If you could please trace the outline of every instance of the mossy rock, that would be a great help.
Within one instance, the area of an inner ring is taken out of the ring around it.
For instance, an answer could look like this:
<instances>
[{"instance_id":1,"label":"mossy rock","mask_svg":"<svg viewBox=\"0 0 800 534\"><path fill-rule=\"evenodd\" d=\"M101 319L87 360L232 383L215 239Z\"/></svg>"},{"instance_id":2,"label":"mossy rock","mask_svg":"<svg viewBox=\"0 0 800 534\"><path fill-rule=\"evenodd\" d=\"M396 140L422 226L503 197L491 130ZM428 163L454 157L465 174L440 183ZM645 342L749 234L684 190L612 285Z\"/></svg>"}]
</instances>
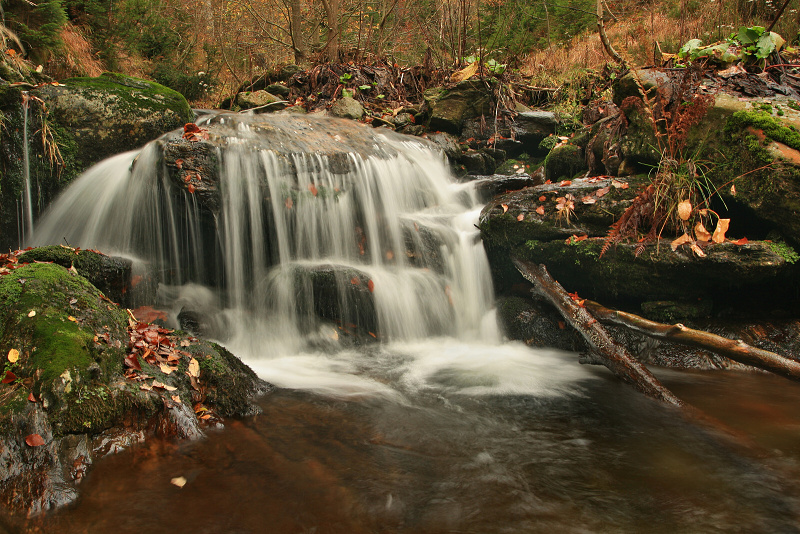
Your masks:
<instances>
[{"instance_id":1,"label":"mossy rock","mask_svg":"<svg viewBox=\"0 0 800 534\"><path fill-rule=\"evenodd\" d=\"M586 171L587 167L584 154L584 150L579 146L570 143L566 143L552 149L546 158L544 164L546 179L553 181L564 179L570 179L579 173Z\"/></svg>"},{"instance_id":2,"label":"mossy rock","mask_svg":"<svg viewBox=\"0 0 800 534\"><path fill-rule=\"evenodd\" d=\"M137 148L167 132L193 121L194 115L187 101L180 93L156 83L113 73L107 73L97 77L72 78L63 81L61 85L48 85L35 90L34 94L48 103L50 122L66 129L75 140L78 150L78 166L84 168L112 155Z\"/></svg>"},{"instance_id":3,"label":"mossy rock","mask_svg":"<svg viewBox=\"0 0 800 534\"><path fill-rule=\"evenodd\" d=\"M428 126L430 130L447 132L456 135L460 134L464 121L484 115L488 115L491 111L492 96L480 80L466 80L449 89L442 89L436 88L426 91L424 96L427 104L432 109Z\"/></svg>"},{"instance_id":4,"label":"mossy rock","mask_svg":"<svg viewBox=\"0 0 800 534\"><path fill-rule=\"evenodd\" d=\"M110 300L125 305L127 300L127 293L130 288L132 261L126 258L110 257L95 251L75 249L64 246L46 246L28 250L18 257L19 263L52 262L66 268L75 267L78 273L103 292Z\"/></svg>"},{"instance_id":5,"label":"mossy rock","mask_svg":"<svg viewBox=\"0 0 800 534\"><path fill-rule=\"evenodd\" d=\"M754 298L763 298L764 291L772 294L791 277L791 270L784 257L773 250L768 242L751 242L742 246L731 243L713 244L705 248L706 257L698 257L685 245L672 252L669 242L654 243L643 246L623 243L610 247L601 258L605 240L600 237L568 244L557 241L530 241L513 249L512 254L532 262L546 264L552 276L570 292L577 291L581 296L602 302L625 301L687 300L709 298L715 302L737 300L745 301L745 293L751 293Z\"/></svg>"}]
</instances>

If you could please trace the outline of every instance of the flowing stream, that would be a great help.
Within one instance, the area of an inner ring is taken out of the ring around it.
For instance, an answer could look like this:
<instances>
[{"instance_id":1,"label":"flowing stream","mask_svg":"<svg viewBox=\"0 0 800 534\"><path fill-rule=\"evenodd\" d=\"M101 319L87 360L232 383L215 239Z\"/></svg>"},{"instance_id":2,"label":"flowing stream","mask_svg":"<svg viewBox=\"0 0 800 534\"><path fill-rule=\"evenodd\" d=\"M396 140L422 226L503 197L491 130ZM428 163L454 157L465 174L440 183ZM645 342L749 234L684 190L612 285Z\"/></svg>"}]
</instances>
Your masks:
<instances>
[{"instance_id":1,"label":"flowing stream","mask_svg":"<svg viewBox=\"0 0 800 534\"><path fill-rule=\"evenodd\" d=\"M206 120L216 172L213 192L204 197L181 185L180 163L163 159L178 134L99 163L71 186L37 224L33 244L68 243L131 257L141 282L138 300L167 309L172 326L192 326L221 341L278 389L260 401L264 415L233 422L201 442L176 444L154 441L99 462L82 485L78 505L32 522L33 527L55 532L442 532L799 532L798 465L800 455L799 385L769 376L661 372L675 392L754 439L763 455L741 453L611 377L604 369L578 365L576 355L503 342L495 322L489 269L475 225L480 207L470 186L452 181L442 156L423 142L344 123L301 118L216 115ZM169 482L176 476L188 480L182 489Z\"/></svg>"}]
</instances>

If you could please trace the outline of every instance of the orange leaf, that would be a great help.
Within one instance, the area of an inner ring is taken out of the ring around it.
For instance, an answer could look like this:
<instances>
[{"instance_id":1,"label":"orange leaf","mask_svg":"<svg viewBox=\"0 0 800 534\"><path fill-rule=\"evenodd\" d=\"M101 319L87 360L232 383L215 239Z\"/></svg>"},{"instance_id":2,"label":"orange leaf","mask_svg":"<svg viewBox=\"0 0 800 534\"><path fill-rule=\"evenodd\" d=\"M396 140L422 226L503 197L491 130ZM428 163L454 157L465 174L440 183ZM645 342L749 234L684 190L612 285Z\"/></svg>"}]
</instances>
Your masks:
<instances>
[{"instance_id":1,"label":"orange leaf","mask_svg":"<svg viewBox=\"0 0 800 534\"><path fill-rule=\"evenodd\" d=\"M682 200L678 205L677 211L678 215L681 220L686 221L690 218L692 211L692 203L688 200Z\"/></svg>"},{"instance_id":2,"label":"orange leaf","mask_svg":"<svg viewBox=\"0 0 800 534\"><path fill-rule=\"evenodd\" d=\"M544 206L540 206L535 209L536 213L543 216L544 214L545 216L545 210Z\"/></svg>"},{"instance_id":3,"label":"orange leaf","mask_svg":"<svg viewBox=\"0 0 800 534\"><path fill-rule=\"evenodd\" d=\"M558 321L558 325L559 329L563 329L562 330L566 328L566 323L565 325L564 321Z\"/></svg>"},{"instance_id":4,"label":"orange leaf","mask_svg":"<svg viewBox=\"0 0 800 534\"><path fill-rule=\"evenodd\" d=\"M540 196L538 200L541 202L545 202L546 201L546 197L547 196L544 195Z\"/></svg>"},{"instance_id":5,"label":"orange leaf","mask_svg":"<svg viewBox=\"0 0 800 534\"><path fill-rule=\"evenodd\" d=\"M309 184L308 187L309 191L313 194L312 195L316 197L318 193L318 191L315 185L313 184Z\"/></svg>"},{"instance_id":6,"label":"orange leaf","mask_svg":"<svg viewBox=\"0 0 800 534\"><path fill-rule=\"evenodd\" d=\"M566 186L570 186L572 183L572 181L570 180L564 180L559 183L559 186L563 187Z\"/></svg>"},{"instance_id":7,"label":"orange leaf","mask_svg":"<svg viewBox=\"0 0 800 534\"><path fill-rule=\"evenodd\" d=\"M187 187L188 192L191 194L192 194L195 192L195 188L193 184L189 184Z\"/></svg>"},{"instance_id":8,"label":"orange leaf","mask_svg":"<svg viewBox=\"0 0 800 534\"><path fill-rule=\"evenodd\" d=\"M504 214L505 213L508 211L508 205L504 204L501 205Z\"/></svg>"},{"instance_id":9,"label":"orange leaf","mask_svg":"<svg viewBox=\"0 0 800 534\"><path fill-rule=\"evenodd\" d=\"M30 392L28 397L28 401L33 402L37 402L37 400L33 393L31 392Z\"/></svg>"},{"instance_id":10,"label":"orange leaf","mask_svg":"<svg viewBox=\"0 0 800 534\"><path fill-rule=\"evenodd\" d=\"M732 242L736 245L744 245L749 243L748 238L744 237L734 242Z\"/></svg>"},{"instance_id":11,"label":"orange leaf","mask_svg":"<svg viewBox=\"0 0 800 534\"><path fill-rule=\"evenodd\" d=\"M712 239L715 243L723 243L725 240L725 234L729 227L730 219L719 219L715 230L713 234Z\"/></svg>"},{"instance_id":12,"label":"orange leaf","mask_svg":"<svg viewBox=\"0 0 800 534\"><path fill-rule=\"evenodd\" d=\"M681 245L688 243L693 242L693 240L688 234L684 233L682 236L676 239L671 242L671 248L674 252Z\"/></svg>"},{"instance_id":13,"label":"orange leaf","mask_svg":"<svg viewBox=\"0 0 800 534\"><path fill-rule=\"evenodd\" d=\"M517 217L518 222L519 221L522 221L524 218L524 214L520 213Z\"/></svg>"},{"instance_id":14,"label":"orange leaf","mask_svg":"<svg viewBox=\"0 0 800 534\"><path fill-rule=\"evenodd\" d=\"M285 205L287 209L292 209L293 205L293 201L290 196L289 198L286 199L285 204Z\"/></svg>"},{"instance_id":15,"label":"orange leaf","mask_svg":"<svg viewBox=\"0 0 800 534\"><path fill-rule=\"evenodd\" d=\"M371 280L369 280L367 286L370 292L373 292L374 290L374 282Z\"/></svg>"},{"instance_id":16,"label":"orange leaf","mask_svg":"<svg viewBox=\"0 0 800 534\"><path fill-rule=\"evenodd\" d=\"M36 447L41 446L45 444L45 442L41 435L37 434L31 434L25 437L25 441L28 446L32 447Z\"/></svg>"},{"instance_id":17,"label":"orange leaf","mask_svg":"<svg viewBox=\"0 0 800 534\"><path fill-rule=\"evenodd\" d=\"M352 285L360 285L360 281L358 277L352 277L350 281Z\"/></svg>"},{"instance_id":18,"label":"orange leaf","mask_svg":"<svg viewBox=\"0 0 800 534\"><path fill-rule=\"evenodd\" d=\"M695 235L698 241L707 242L712 239L711 233L706 230L702 222L698 222L694 228Z\"/></svg>"}]
</instances>

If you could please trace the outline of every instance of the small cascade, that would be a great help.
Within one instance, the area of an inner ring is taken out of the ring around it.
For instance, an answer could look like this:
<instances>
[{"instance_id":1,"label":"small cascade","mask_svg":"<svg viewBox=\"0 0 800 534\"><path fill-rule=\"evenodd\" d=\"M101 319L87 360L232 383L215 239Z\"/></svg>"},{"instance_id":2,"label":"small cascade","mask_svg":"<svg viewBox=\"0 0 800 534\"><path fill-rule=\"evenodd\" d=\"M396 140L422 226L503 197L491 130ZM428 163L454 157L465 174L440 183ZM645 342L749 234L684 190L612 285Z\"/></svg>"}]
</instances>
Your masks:
<instances>
[{"instance_id":1,"label":"small cascade","mask_svg":"<svg viewBox=\"0 0 800 534\"><path fill-rule=\"evenodd\" d=\"M244 355L288 354L311 346L332 346L351 337L406 340L445 336L467 339L496 338L490 315L493 297L488 265L475 225L479 209L471 186L452 182L443 156L422 140L374 130L348 121L272 115L248 116L221 113L204 122L206 140L188 141L175 132L134 152L114 156L89 170L58 199L37 226L32 244L68 243L133 258L141 270L145 288L158 287L159 306L171 308L175 325L186 322Z\"/></svg>"},{"instance_id":2,"label":"small cascade","mask_svg":"<svg viewBox=\"0 0 800 534\"><path fill-rule=\"evenodd\" d=\"M23 92L22 104L23 112L23 172L24 186L22 202L22 221L19 236L19 242L24 243L28 241L33 234L33 210L31 186L28 129L29 103L29 96L27 92Z\"/></svg>"}]
</instances>

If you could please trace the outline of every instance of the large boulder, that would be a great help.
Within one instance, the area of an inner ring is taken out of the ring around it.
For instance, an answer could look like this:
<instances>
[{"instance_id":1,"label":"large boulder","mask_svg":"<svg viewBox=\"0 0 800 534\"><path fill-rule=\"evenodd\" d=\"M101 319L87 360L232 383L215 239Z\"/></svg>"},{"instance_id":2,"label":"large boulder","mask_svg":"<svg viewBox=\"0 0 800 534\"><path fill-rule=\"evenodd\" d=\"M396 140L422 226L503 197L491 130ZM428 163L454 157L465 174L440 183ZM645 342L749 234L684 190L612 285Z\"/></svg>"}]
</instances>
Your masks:
<instances>
[{"instance_id":1,"label":"large boulder","mask_svg":"<svg viewBox=\"0 0 800 534\"><path fill-rule=\"evenodd\" d=\"M2 255L0 266L0 349L4 363L0 388L0 501L7 513L29 515L68 504L77 498L79 483L96 458L136 444L154 433L165 438L193 439L203 436L206 428L217 428L226 418L249 415L258 412L252 397L267 391L268 386L224 348L157 326L129 321L129 313L114 304L75 270L52 263L22 264L17 256Z\"/></svg>"},{"instance_id":2,"label":"large boulder","mask_svg":"<svg viewBox=\"0 0 800 534\"><path fill-rule=\"evenodd\" d=\"M424 94L425 101L430 110L429 130L448 132L455 135L459 135L466 120L490 114L492 97L490 92L481 80L466 80L449 89L437 88L427 90Z\"/></svg>"},{"instance_id":3,"label":"large boulder","mask_svg":"<svg viewBox=\"0 0 800 534\"><path fill-rule=\"evenodd\" d=\"M18 208L25 190L25 146L29 151L29 168L32 203L34 218L47 206L54 197L80 173L91 165L109 156L137 148L152 140L193 120L193 113L185 99L179 93L154 83L115 74L106 74L96 78L73 78L58 84L46 84L29 91L27 121L24 112L22 89L18 86L0 85L0 109L4 122L0 141L0 250L14 249L22 245L19 232L22 220L18 220ZM24 139L27 125L27 145Z\"/></svg>"},{"instance_id":4,"label":"large boulder","mask_svg":"<svg viewBox=\"0 0 800 534\"><path fill-rule=\"evenodd\" d=\"M330 109L331 116L354 120L358 120L363 117L365 112L362 105L352 97L343 97L334 102Z\"/></svg>"}]
</instances>

